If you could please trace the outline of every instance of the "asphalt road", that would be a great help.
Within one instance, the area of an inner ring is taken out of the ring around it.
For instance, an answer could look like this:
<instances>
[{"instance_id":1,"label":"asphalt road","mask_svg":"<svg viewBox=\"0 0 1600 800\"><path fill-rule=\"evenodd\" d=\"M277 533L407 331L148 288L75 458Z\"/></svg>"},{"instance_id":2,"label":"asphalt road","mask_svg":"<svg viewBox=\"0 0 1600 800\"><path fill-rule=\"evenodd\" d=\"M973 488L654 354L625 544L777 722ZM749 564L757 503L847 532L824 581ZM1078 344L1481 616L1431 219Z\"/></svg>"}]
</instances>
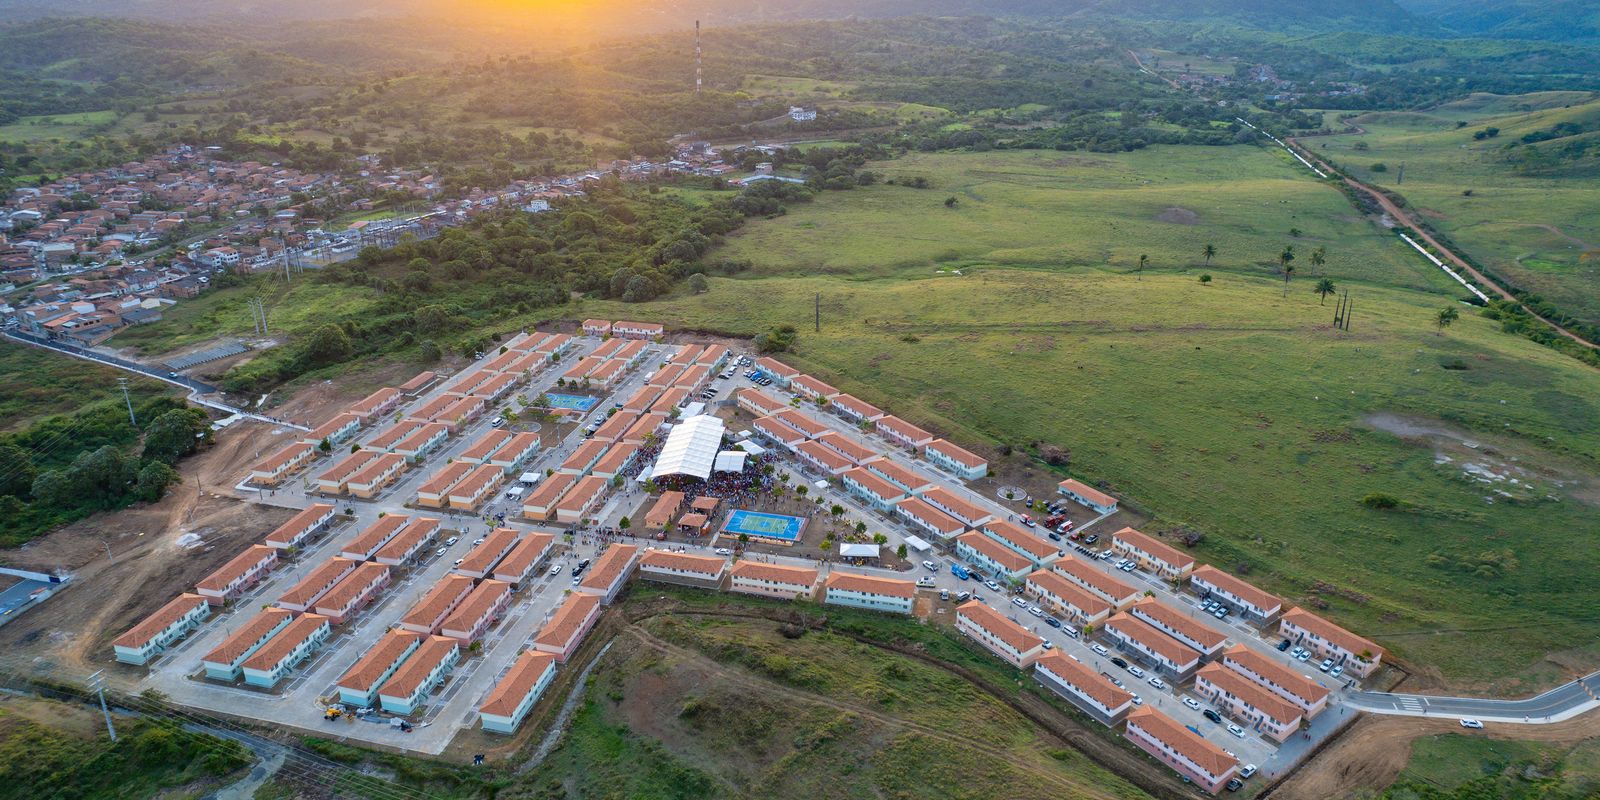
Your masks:
<instances>
[{"instance_id":1,"label":"asphalt road","mask_svg":"<svg viewBox=\"0 0 1600 800\"><path fill-rule=\"evenodd\" d=\"M182 386L197 394L207 394L217 392L216 387L181 374L173 376L170 371L71 345L38 337L17 331L9 331L4 334L9 338L24 344L45 348L92 360L150 377L170 384Z\"/></svg>"},{"instance_id":2,"label":"asphalt road","mask_svg":"<svg viewBox=\"0 0 1600 800\"><path fill-rule=\"evenodd\" d=\"M1354 707L1371 713L1394 715L1452 717L1520 723L1556 722L1600 706L1600 673L1594 673L1536 696L1517 700L1364 692L1351 693L1345 700Z\"/></svg>"}]
</instances>

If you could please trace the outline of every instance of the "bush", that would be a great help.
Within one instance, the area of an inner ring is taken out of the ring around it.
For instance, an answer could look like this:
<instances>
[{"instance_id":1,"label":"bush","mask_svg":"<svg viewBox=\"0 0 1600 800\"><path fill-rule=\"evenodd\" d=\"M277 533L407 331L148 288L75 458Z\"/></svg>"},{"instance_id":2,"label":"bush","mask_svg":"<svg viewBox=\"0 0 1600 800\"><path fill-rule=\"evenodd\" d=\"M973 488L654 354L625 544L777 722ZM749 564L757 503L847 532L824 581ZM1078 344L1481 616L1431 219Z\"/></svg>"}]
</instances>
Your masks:
<instances>
[{"instance_id":1,"label":"bush","mask_svg":"<svg viewBox=\"0 0 1600 800\"><path fill-rule=\"evenodd\" d=\"M1371 509L1380 510L1391 510L1399 507L1400 503L1399 499L1391 495L1384 493L1372 493L1363 497L1361 501L1364 506Z\"/></svg>"}]
</instances>

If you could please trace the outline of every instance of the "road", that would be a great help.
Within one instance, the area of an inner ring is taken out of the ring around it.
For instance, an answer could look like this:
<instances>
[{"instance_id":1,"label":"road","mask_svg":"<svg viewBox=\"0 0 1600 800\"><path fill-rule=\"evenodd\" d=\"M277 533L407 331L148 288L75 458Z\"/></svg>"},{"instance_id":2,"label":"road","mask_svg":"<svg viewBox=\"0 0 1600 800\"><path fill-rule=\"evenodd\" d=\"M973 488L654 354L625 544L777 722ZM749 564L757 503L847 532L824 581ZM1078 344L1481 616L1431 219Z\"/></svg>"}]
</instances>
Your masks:
<instances>
[{"instance_id":1,"label":"road","mask_svg":"<svg viewBox=\"0 0 1600 800\"><path fill-rule=\"evenodd\" d=\"M82 359L130 372L189 390L188 400L198 405L260 421L304 431L307 427L276 418L251 412L205 397L217 392L217 387L178 373L67 344L38 337L16 331L7 331L3 334L8 338L22 344L51 350Z\"/></svg>"},{"instance_id":2,"label":"road","mask_svg":"<svg viewBox=\"0 0 1600 800\"><path fill-rule=\"evenodd\" d=\"M1533 697L1515 700L1369 692L1359 692L1348 695L1346 701L1351 707L1371 713L1405 716L1425 716L1451 718L1470 718L1491 722L1540 724L1560 722L1600 706L1600 671Z\"/></svg>"}]
</instances>

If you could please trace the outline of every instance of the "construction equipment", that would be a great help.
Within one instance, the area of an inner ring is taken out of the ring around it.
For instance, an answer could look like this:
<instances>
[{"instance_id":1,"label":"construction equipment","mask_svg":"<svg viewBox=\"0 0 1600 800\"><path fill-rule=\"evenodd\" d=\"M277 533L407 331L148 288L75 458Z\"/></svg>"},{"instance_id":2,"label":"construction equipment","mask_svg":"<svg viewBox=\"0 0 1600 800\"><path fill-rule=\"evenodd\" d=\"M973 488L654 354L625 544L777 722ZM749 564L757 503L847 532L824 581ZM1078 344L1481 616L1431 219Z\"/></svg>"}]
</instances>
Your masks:
<instances>
[{"instance_id":1,"label":"construction equipment","mask_svg":"<svg viewBox=\"0 0 1600 800\"><path fill-rule=\"evenodd\" d=\"M344 716L344 710L342 706L338 705L327 706L324 716L325 721L334 721Z\"/></svg>"}]
</instances>

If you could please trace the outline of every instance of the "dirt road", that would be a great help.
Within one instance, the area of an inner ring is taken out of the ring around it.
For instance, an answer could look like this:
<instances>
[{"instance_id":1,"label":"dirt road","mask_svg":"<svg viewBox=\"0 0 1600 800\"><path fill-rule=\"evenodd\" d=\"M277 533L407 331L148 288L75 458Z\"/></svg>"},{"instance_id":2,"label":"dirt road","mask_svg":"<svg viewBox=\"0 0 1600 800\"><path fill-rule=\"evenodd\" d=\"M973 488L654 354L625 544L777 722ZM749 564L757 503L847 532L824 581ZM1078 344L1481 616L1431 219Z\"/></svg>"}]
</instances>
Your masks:
<instances>
[{"instance_id":1,"label":"dirt road","mask_svg":"<svg viewBox=\"0 0 1600 800\"><path fill-rule=\"evenodd\" d=\"M1410 759L1414 741L1423 736L1456 733L1506 740L1545 742L1570 745L1600 735L1600 713L1592 713L1562 723L1530 726L1492 725L1484 731L1467 733L1455 720L1430 720L1395 717L1367 717L1355 723L1341 739L1302 768L1271 795L1274 800L1327 800L1370 795L1372 790L1392 784Z\"/></svg>"},{"instance_id":2,"label":"dirt road","mask_svg":"<svg viewBox=\"0 0 1600 800\"><path fill-rule=\"evenodd\" d=\"M1449 262L1500 297L1517 304L1530 314L1569 339L1592 349L1600 349L1600 346L1541 316L1524 306L1506 289L1483 274L1432 236L1409 211L1400 207L1381 191L1358 181L1339 171L1316 157L1313 152L1302 146L1295 137L1286 137L1285 141L1305 158L1316 164L1318 168L1342 181L1352 188L1373 198L1385 212L1399 223L1414 230L1416 234Z\"/></svg>"}]
</instances>

